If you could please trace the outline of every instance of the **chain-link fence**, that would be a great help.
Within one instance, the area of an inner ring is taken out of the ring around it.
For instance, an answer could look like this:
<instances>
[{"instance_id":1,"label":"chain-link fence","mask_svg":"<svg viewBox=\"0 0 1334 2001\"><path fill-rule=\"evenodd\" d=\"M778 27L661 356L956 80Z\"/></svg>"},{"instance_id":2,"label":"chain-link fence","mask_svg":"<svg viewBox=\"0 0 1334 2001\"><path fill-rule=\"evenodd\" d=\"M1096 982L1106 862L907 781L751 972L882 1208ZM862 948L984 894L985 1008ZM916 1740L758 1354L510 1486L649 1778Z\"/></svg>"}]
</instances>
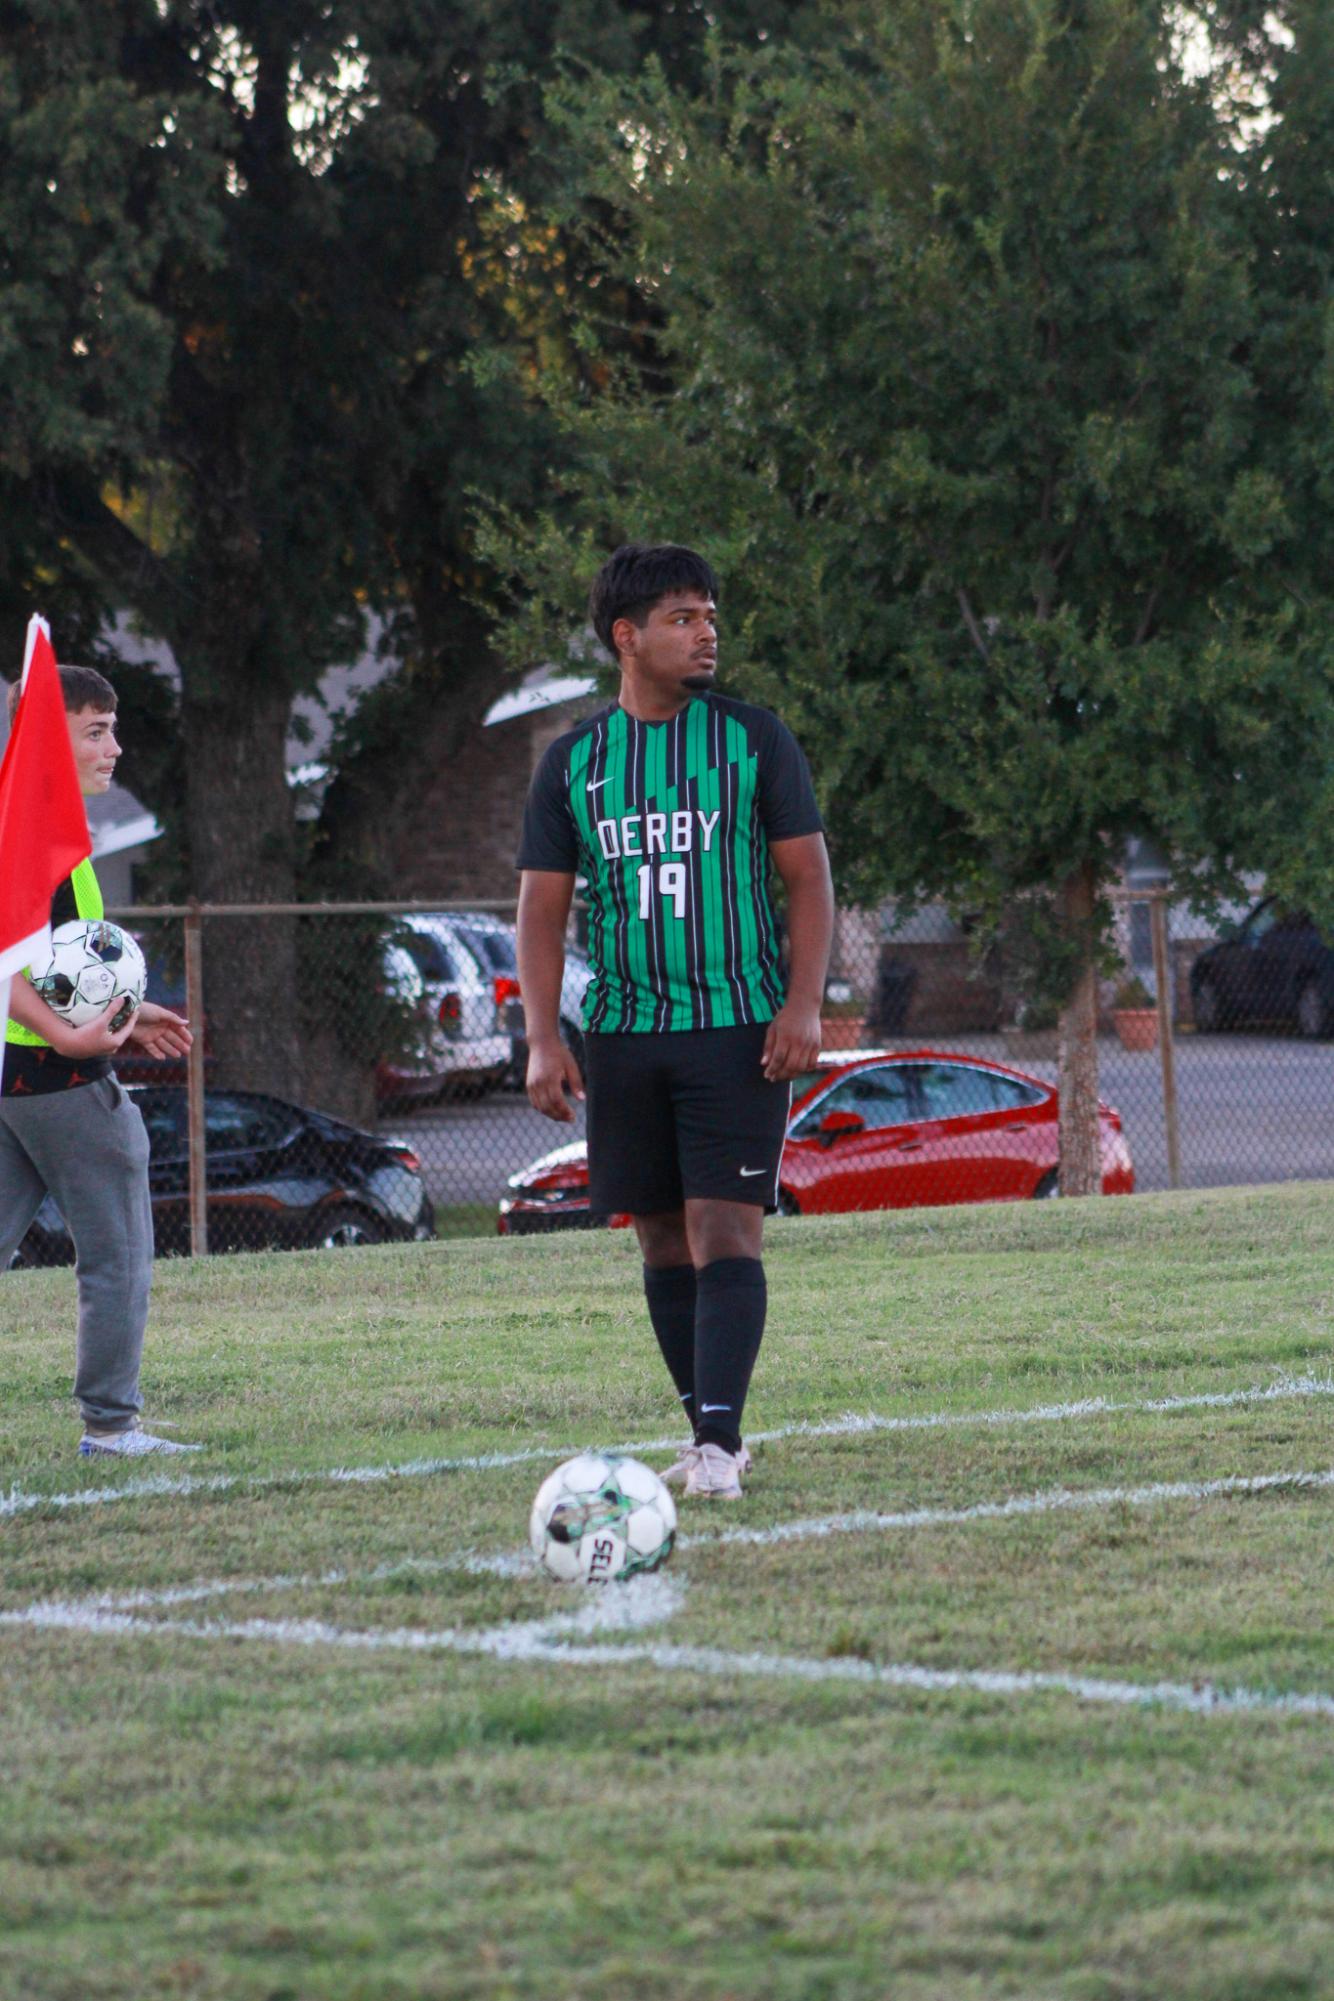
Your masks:
<instances>
[{"instance_id":1,"label":"chain-link fence","mask_svg":"<svg viewBox=\"0 0 1334 2001\"><path fill-rule=\"evenodd\" d=\"M1099 986L1098 1095L1119 1121L1137 1190L1246 1184L1334 1175L1334 1071L1326 1038L1334 1034L1334 955L1308 918L1264 899L1234 921L1211 924L1159 891L1123 891L1113 898L1118 966ZM1057 1031L1010 986L1003 963L977 960L967 939L938 911L926 911L901 926L881 914L839 913L825 1040L902 1051L929 1049L957 1066L979 1062L1014 1070L1053 1090L1057 1079ZM967 1086L957 1075L940 1082L928 1066L920 1082L917 1110L939 1116ZM1118 1191L1126 1176L1113 1170L1113 1145L1104 1131L1104 1187ZM941 1140L923 1130L927 1146Z\"/></svg>"},{"instance_id":2,"label":"chain-link fence","mask_svg":"<svg viewBox=\"0 0 1334 2001\"><path fill-rule=\"evenodd\" d=\"M141 940L150 966L149 996L185 1010L199 1032L190 1066L120 1061L149 1125L157 1240L161 1252L360 1243L598 1224L587 1208L582 1106L559 1128L527 1105L512 904L142 907L113 914ZM937 910L898 924L890 912L840 911L824 1018L829 1070L798 1084L781 1177L780 1207L799 1214L1053 1194L1058 1170L1056 1033ZM1160 894L1126 893L1116 899L1119 974L1103 981L1097 1042L1105 1192L1258 1182L1334 1175L1330 1130L1334 957L1308 921L1267 901L1220 935ZM572 934L561 1006L562 1027L575 1052L588 965ZM28 1249L40 1261L70 1255L59 1216L42 1213Z\"/></svg>"}]
</instances>

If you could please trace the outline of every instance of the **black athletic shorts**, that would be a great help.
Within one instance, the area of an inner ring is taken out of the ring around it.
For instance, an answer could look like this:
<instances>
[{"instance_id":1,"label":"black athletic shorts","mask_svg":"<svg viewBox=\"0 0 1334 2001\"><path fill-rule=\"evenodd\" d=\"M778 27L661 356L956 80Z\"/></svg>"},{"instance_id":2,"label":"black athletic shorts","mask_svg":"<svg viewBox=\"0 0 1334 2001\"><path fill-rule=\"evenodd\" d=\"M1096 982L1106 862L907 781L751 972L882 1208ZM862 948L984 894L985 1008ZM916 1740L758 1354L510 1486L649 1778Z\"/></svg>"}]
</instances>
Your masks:
<instances>
[{"instance_id":1,"label":"black athletic shorts","mask_svg":"<svg viewBox=\"0 0 1334 2001\"><path fill-rule=\"evenodd\" d=\"M776 1205L778 1173L791 1099L791 1084L767 1082L760 1065L768 1024L752 1024L738 1027L662 1033L591 1033L584 1041L591 1210L648 1215L679 1209L686 1198L722 1198L772 1209Z\"/></svg>"}]
</instances>

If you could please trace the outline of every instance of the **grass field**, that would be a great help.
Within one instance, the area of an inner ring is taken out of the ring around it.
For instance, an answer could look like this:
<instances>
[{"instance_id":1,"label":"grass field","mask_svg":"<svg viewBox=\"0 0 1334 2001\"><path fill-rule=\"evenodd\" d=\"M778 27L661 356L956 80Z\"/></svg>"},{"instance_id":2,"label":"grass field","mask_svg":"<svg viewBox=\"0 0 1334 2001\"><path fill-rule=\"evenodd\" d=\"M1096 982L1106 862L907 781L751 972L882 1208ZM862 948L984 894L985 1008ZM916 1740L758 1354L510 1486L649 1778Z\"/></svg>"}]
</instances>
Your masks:
<instances>
[{"instance_id":1,"label":"grass field","mask_svg":"<svg viewBox=\"0 0 1334 2001\"><path fill-rule=\"evenodd\" d=\"M474 1237L494 1237L497 1232L497 1206L495 1202L481 1202L436 1207L436 1238L443 1239Z\"/></svg>"},{"instance_id":2,"label":"grass field","mask_svg":"<svg viewBox=\"0 0 1334 2001\"><path fill-rule=\"evenodd\" d=\"M73 1288L68 1272L8 1275L0 1636L0 1996L376 2001L468 1996L559 2001L911 2001L1009 1995L1088 2001L1261 2001L1334 1994L1334 1187L1276 1189L776 1224L769 1238L771 1325L748 1413L756 1475L741 1507L683 1510L684 1544L662 1577L589 1595L542 1582L519 1556L532 1490L568 1447L670 1438L672 1413L644 1317L632 1240L621 1233L163 1265L145 1378L150 1410L210 1450L163 1467L79 1463L68 1403Z\"/></svg>"}]
</instances>

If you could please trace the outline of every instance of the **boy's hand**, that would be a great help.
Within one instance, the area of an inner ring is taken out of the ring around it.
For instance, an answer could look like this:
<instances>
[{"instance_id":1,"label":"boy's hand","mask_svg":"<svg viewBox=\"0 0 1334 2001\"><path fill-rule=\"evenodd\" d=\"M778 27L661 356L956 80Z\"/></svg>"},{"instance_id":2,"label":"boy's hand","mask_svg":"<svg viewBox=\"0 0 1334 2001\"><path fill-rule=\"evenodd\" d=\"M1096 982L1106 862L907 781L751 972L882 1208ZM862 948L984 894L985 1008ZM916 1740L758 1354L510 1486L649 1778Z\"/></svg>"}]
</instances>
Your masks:
<instances>
[{"instance_id":1,"label":"boy's hand","mask_svg":"<svg viewBox=\"0 0 1334 2001\"><path fill-rule=\"evenodd\" d=\"M117 996L100 1016L76 1029L61 1023L58 1030L53 1030L49 1038L53 1047L64 1057L77 1061L114 1055L133 1033L138 1016L132 1015L127 1023L119 1029L111 1028L111 1020L124 1002Z\"/></svg>"},{"instance_id":2,"label":"boy's hand","mask_svg":"<svg viewBox=\"0 0 1334 2001\"><path fill-rule=\"evenodd\" d=\"M186 1019L158 1004L144 1001L131 1021L125 1039L135 1051L156 1060L182 1060L187 1057L193 1042L193 1036Z\"/></svg>"},{"instance_id":3,"label":"boy's hand","mask_svg":"<svg viewBox=\"0 0 1334 2001\"><path fill-rule=\"evenodd\" d=\"M789 1001L769 1025L761 1058L764 1077L770 1082L787 1081L814 1067L818 1060L821 1048L820 1006Z\"/></svg>"},{"instance_id":4,"label":"boy's hand","mask_svg":"<svg viewBox=\"0 0 1334 2001\"><path fill-rule=\"evenodd\" d=\"M527 1094L534 1107L545 1116L561 1123L572 1123L575 1115L566 1093L581 1101L586 1097L578 1063L560 1038L549 1039L530 1046L527 1073Z\"/></svg>"}]
</instances>

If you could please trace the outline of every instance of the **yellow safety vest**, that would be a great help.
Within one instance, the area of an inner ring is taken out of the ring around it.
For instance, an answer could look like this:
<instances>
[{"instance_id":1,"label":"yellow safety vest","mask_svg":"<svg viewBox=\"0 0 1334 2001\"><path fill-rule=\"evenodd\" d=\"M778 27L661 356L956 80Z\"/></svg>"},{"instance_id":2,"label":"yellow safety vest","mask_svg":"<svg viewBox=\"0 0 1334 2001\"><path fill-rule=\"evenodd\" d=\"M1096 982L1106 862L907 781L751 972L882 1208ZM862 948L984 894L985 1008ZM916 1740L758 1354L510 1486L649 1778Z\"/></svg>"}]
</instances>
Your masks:
<instances>
[{"instance_id":1,"label":"yellow safety vest","mask_svg":"<svg viewBox=\"0 0 1334 2001\"><path fill-rule=\"evenodd\" d=\"M90 857L80 862L73 870L69 879L73 890L77 914L80 919L101 919L104 914L103 899ZM36 1032L10 1019L6 1029L6 1043L47 1047L46 1039Z\"/></svg>"}]
</instances>

